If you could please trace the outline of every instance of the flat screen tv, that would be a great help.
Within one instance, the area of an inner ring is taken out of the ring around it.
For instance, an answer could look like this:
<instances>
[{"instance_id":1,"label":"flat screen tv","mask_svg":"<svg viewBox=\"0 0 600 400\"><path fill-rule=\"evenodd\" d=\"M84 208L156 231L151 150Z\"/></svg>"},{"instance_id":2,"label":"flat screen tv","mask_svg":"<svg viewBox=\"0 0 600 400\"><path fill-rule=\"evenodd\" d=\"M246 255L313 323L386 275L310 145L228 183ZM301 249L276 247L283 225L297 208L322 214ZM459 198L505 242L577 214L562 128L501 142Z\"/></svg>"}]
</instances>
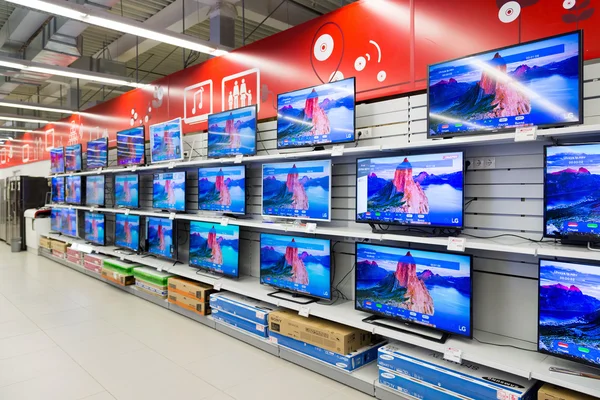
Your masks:
<instances>
[{"instance_id":1,"label":"flat screen tv","mask_svg":"<svg viewBox=\"0 0 600 400\"><path fill-rule=\"evenodd\" d=\"M82 176L67 176L65 183L65 201L66 203L78 205L82 204Z\"/></svg>"},{"instance_id":2,"label":"flat screen tv","mask_svg":"<svg viewBox=\"0 0 600 400\"><path fill-rule=\"evenodd\" d=\"M65 202L65 177L52 177L51 180L51 197L53 203L61 203Z\"/></svg>"},{"instance_id":3,"label":"flat screen tv","mask_svg":"<svg viewBox=\"0 0 600 400\"><path fill-rule=\"evenodd\" d=\"M331 262L331 245L329 239L308 238L299 236L295 236L261 233L260 240L260 283L272 286L285 291L304 294L318 298L330 300L331 296L332 273Z\"/></svg>"},{"instance_id":4,"label":"flat screen tv","mask_svg":"<svg viewBox=\"0 0 600 400\"><path fill-rule=\"evenodd\" d=\"M195 221L190 221L190 237L189 260L190 266L198 267L204 270L236 278L239 276L239 226L231 225L224 226L218 223L211 223Z\"/></svg>"},{"instance_id":5,"label":"flat screen tv","mask_svg":"<svg viewBox=\"0 0 600 400\"><path fill-rule=\"evenodd\" d=\"M445 153L414 155L361 159L357 159L356 222L425 226L429 227L462 228L464 207L464 163L462 151Z\"/></svg>"},{"instance_id":6,"label":"flat screen tv","mask_svg":"<svg viewBox=\"0 0 600 400\"><path fill-rule=\"evenodd\" d=\"M243 166L239 166L204 168L198 168L198 206L199 210L214 211L235 214L245 214L246 193L245 188L245 172L246 168Z\"/></svg>"},{"instance_id":7,"label":"flat screen tv","mask_svg":"<svg viewBox=\"0 0 600 400\"><path fill-rule=\"evenodd\" d=\"M208 117L208 157L222 157L242 155L246 156L256 154L257 109L256 105L253 105L210 115Z\"/></svg>"},{"instance_id":8,"label":"flat screen tv","mask_svg":"<svg viewBox=\"0 0 600 400\"><path fill-rule=\"evenodd\" d=\"M81 144L74 144L76 145L65 146L65 168L66 172L74 172L82 170L82 148Z\"/></svg>"},{"instance_id":9,"label":"flat screen tv","mask_svg":"<svg viewBox=\"0 0 600 400\"><path fill-rule=\"evenodd\" d=\"M64 148L54 148L50 149L51 173L56 174L65 173L65 169Z\"/></svg>"},{"instance_id":10,"label":"flat screen tv","mask_svg":"<svg viewBox=\"0 0 600 400\"><path fill-rule=\"evenodd\" d=\"M425 251L395 247L356 243L355 286L355 308L369 313L428 327L451 334L472 337L472 306L473 302L472 279L472 259L470 255Z\"/></svg>"},{"instance_id":11,"label":"flat screen tv","mask_svg":"<svg viewBox=\"0 0 600 400\"><path fill-rule=\"evenodd\" d=\"M600 308L600 266L587 263L567 262L539 259L539 309L538 348L540 352L594 366L600 368L600 332L599 328Z\"/></svg>"},{"instance_id":12,"label":"flat screen tv","mask_svg":"<svg viewBox=\"0 0 600 400\"><path fill-rule=\"evenodd\" d=\"M170 161L183 160L183 155L182 132L181 118L177 118L172 120L150 126L150 137L151 163Z\"/></svg>"},{"instance_id":13,"label":"flat screen tv","mask_svg":"<svg viewBox=\"0 0 600 400\"><path fill-rule=\"evenodd\" d=\"M77 209L62 209L62 234L73 237L78 237L78 226Z\"/></svg>"},{"instance_id":14,"label":"flat screen tv","mask_svg":"<svg viewBox=\"0 0 600 400\"><path fill-rule=\"evenodd\" d=\"M139 174L126 174L124 175L116 175L115 178L114 188L115 204L117 207L130 208L139 208Z\"/></svg>"},{"instance_id":15,"label":"flat screen tv","mask_svg":"<svg viewBox=\"0 0 600 400\"><path fill-rule=\"evenodd\" d=\"M428 137L432 138L498 132L523 126L534 125L540 127L562 126L583 123L582 92L583 68L582 35L580 31L565 34L503 48L429 66L428 91Z\"/></svg>"},{"instance_id":16,"label":"flat screen tv","mask_svg":"<svg viewBox=\"0 0 600 400\"><path fill-rule=\"evenodd\" d=\"M129 249L135 252L138 252L140 248L140 216L130 214L128 215L117 213L115 220L115 246Z\"/></svg>"},{"instance_id":17,"label":"flat screen tv","mask_svg":"<svg viewBox=\"0 0 600 400\"><path fill-rule=\"evenodd\" d=\"M105 242L105 215L101 213L94 213L86 211L84 217L85 232L84 237L85 240L98 245L104 246Z\"/></svg>"},{"instance_id":18,"label":"flat screen tv","mask_svg":"<svg viewBox=\"0 0 600 400\"><path fill-rule=\"evenodd\" d=\"M175 220L172 220L168 218L148 217L147 220L147 240L148 244L147 249L148 253L164 258L175 259L177 258L177 247L176 240L177 236Z\"/></svg>"},{"instance_id":19,"label":"flat screen tv","mask_svg":"<svg viewBox=\"0 0 600 400\"><path fill-rule=\"evenodd\" d=\"M286 163L262 164L262 216L276 216L274 217L327 221L331 221L331 160L317 160L313 161L303 161Z\"/></svg>"},{"instance_id":20,"label":"flat screen tv","mask_svg":"<svg viewBox=\"0 0 600 400\"><path fill-rule=\"evenodd\" d=\"M153 207L155 208L176 211L185 211L186 191L186 171L181 171L179 172L174 172L154 174L153 185Z\"/></svg>"},{"instance_id":21,"label":"flat screen tv","mask_svg":"<svg viewBox=\"0 0 600 400\"><path fill-rule=\"evenodd\" d=\"M355 77L277 95L277 149L285 148L319 146L327 144L337 144L355 141Z\"/></svg>"},{"instance_id":22,"label":"flat screen tv","mask_svg":"<svg viewBox=\"0 0 600 400\"><path fill-rule=\"evenodd\" d=\"M108 166L108 138L101 138L87 142L86 159L86 165L87 169L104 168Z\"/></svg>"},{"instance_id":23,"label":"flat screen tv","mask_svg":"<svg viewBox=\"0 0 600 400\"><path fill-rule=\"evenodd\" d=\"M117 163L119 166L140 165L145 165L145 135L144 126L141 126L117 132Z\"/></svg>"},{"instance_id":24,"label":"flat screen tv","mask_svg":"<svg viewBox=\"0 0 600 400\"><path fill-rule=\"evenodd\" d=\"M90 175L86 177L86 204L92 206L105 206L105 175Z\"/></svg>"},{"instance_id":25,"label":"flat screen tv","mask_svg":"<svg viewBox=\"0 0 600 400\"><path fill-rule=\"evenodd\" d=\"M58 208L54 208L52 209L51 210L51 231L60 233L62 230L62 209Z\"/></svg>"}]
</instances>

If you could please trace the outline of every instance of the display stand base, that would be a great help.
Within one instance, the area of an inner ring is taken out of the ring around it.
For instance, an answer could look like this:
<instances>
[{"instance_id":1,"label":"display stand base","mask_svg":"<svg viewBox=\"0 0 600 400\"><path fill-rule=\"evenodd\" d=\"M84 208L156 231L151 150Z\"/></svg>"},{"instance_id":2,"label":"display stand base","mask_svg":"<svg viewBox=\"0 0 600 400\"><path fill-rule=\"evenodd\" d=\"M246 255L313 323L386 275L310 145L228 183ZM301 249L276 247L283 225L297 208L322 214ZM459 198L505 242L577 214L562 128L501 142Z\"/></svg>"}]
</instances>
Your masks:
<instances>
[{"instance_id":1,"label":"display stand base","mask_svg":"<svg viewBox=\"0 0 600 400\"><path fill-rule=\"evenodd\" d=\"M324 146L315 146L313 149L313 151L321 151L325 150Z\"/></svg>"},{"instance_id":2,"label":"display stand base","mask_svg":"<svg viewBox=\"0 0 600 400\"><path fill-rule=\"evenodd\" d=\"M136 255L137 253L127 249L119 248L117 248L113 251L116 253L128 256Z\"/></svg>"},{"instance_id":3,"label":"display stand base","mask_svg":"<svg viewBox=\"0 0 600 400\"><path fill-rule=\"evenodd\" d=\"M439 343L445 343L449 335L446 333L425 327L420 327L407 323L391 320L377 315L373 315L362 320L363 322L402 332L412 334Z\"/></svg>"},{"instance_id":4,"label":"display stand base","mask_svg":"<svg viewBox=\"0 0 600 400\"><path fill-rule=\"evenodd\" d=\"M283 300L289 301L298 304L304 305L314 303L318 301L318 299L299 295L287 292L281 290L277 290L277 291L267 294L268 296Z\"/></svg>"}]
</instances>

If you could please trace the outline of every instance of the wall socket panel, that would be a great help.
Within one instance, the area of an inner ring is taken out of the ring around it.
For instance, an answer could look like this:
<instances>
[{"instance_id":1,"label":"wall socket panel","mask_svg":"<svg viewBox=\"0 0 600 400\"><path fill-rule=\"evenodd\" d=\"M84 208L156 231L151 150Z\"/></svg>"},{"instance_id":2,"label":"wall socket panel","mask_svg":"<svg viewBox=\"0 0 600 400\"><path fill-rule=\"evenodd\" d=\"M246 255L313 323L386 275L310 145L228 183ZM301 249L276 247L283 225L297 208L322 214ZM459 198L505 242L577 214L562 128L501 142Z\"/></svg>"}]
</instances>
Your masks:
<instances>
[{"instance_id":1,"label":"wall socket panel","mask_svg":"<svg viewBox=\"0 0 600 400\"><path fill-rule=\"evenodd\" d=\"M483 157L479 158L470 158L466 160L470 162L469 169L474 170L491 169L495 169L496 167L495 160L496 162L495 157Z\"/></svg>"},{"instance_id":2,"label":"wall socket panel","mask_svg":"<svg viewBox=\"0 0 600 400\"><path fill-rule=\"evenodd\" d=\"M372 136L372 128L359 128L361 129L356 129L356 137L358 140L359 136L359 132L360 134L360 138L368 138Z\"/></svg>"}]
</instances>

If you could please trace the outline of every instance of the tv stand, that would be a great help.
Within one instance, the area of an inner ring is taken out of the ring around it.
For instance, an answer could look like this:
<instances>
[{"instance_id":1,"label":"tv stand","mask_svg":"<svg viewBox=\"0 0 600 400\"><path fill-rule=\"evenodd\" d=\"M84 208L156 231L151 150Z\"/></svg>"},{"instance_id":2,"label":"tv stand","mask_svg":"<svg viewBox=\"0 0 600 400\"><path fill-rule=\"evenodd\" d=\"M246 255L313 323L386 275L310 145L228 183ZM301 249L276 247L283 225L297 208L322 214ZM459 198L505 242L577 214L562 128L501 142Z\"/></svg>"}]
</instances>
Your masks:
<instances>
[{"instance_id":1,"label":"tv stand","mask_svg":"<svg viewBox=\"0 0 600 400\"><path fill-rule=\"evenodd\" d=\"M137 254L136 252L135 252L120 248L117 248L113 251L116 253L124 255L131 256Z\"/></svg>"},{"instance_id":2,"label":"tv stand","mask_svg":"<svg viewBox=\"0 0 600 400\"><path fill-rule=\"evenodd\" d=\"M406 322L400 322L376 315L373 315L362 320L363 322L405 333L412 334L439 343L445 343L449 335L449 334L425 327L416 326Z\"/></svg>"},{"instance_id":3,"label":"tv stand","mask_svg":"<svg viewBox=\"0 0 600 400\"><path fill-rule=\"evenodd\" d=\"M325 150L324 146L315 146L313 149L313 151L321 151Z\"/></svg>"},{"instance_id":4,"label":"tv stand","mask_svg":"<svg viewBox=\"0 0 600 400\"><path fill-rule=\"evenodd\" d=\"M302 305L310 304L318 301L319 300L311 297L302 296L297 294L291 293L282 290L278 290L267 294L268 296Z\"/></svg>"}]
</instances>

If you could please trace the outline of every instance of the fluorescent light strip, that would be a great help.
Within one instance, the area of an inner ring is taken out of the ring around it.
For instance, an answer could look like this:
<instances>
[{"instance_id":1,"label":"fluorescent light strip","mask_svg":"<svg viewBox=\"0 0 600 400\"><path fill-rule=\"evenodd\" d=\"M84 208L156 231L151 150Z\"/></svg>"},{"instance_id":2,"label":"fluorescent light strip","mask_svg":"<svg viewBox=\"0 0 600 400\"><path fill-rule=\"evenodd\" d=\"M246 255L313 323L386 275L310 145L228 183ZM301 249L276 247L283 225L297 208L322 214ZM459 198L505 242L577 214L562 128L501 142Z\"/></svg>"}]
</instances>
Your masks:
<instances>
[{"instance_id":1,"label":"fluorescent light strip","mask_svg":"<svg viewBox=\"0 0 600 400\"><path fill-rule=\"evenodd\" d=\"M25 118L14 116L1 116L0 114L0 120L10 121L21 122L28 122L35 123L46 124L50 123L50 121L41 119Z\"/></svg>"},{"instance_id":2,"label":"fluorescent light strip","mask_svg":"<svg viewBox=\"0 0 600 400\"><path fill-rule=\"evenodd\" d=\"M0 127L0 131L13 132L21 132L28 133L26 132L44 133L43 131L29 129L11 128L6 128Z\"/></svg>"},{"instance_id":3,"label":"fluorescent light strip","mask_svg":"<svg viewBox=\"0 0 600 400\"><path fill-rule=\"evenodd\" d=\"M60 109L47 107L43 106L39 106L27 103L12 102L0 101L0 107L7 107L25 109L33 110L37 110L56 113L65 114L80 114L80 112L66 109Z\"/></svg>"}]
</instances>

